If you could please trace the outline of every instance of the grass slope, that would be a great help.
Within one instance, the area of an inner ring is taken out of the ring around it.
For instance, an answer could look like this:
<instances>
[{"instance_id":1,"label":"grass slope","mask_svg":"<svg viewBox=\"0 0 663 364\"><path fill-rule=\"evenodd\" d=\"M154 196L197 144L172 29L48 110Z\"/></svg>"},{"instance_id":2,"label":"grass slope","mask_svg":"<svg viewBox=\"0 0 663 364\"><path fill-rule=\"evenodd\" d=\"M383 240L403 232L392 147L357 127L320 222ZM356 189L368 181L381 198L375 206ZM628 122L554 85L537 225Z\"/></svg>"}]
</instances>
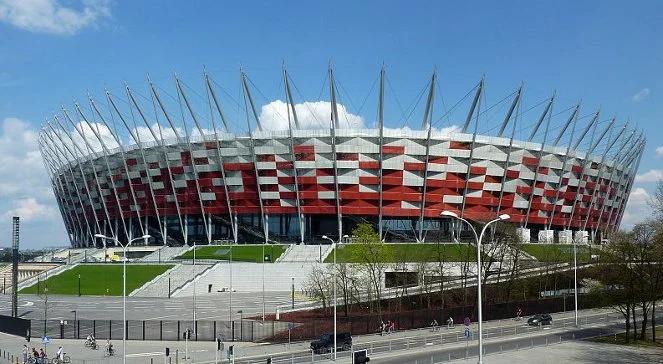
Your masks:
<instances>
[{"instance_id":1,"label":"grass slope","mask_svg":"<svg viewBox=\"0 0 663 364\"><path fill-rule=\"evenodd\" d=\"M48 278L47 280L21 290L20 293L34 294L43 293L44 287L48 287L48 294L74 295L78 295L78 277L80 273L81 295L99 295L122 296L122 264L110 264L102 265L86 264L80 265L54 276ZM164 272L174 265L141 265L127 264L127 294L138 288Z\"/></svg>"},{"instance_id":2,"label":"grass slope","mask_svg":"<svg viewBox=\"0 0 663 364\"><path fill-rule=\"evenodd\" d=\"M225 260L230 260L231 251L232 249L232 257L233 261L250 262L262 262L263 244L256 245L226 245L202 246L196 248L196 259ZM264 246L264 253L271 256L271 262L274 262L286 250L286 246L281 245L268 244ZM177 258L184 259L193 259L193 250L189 250Z\"/></svg>"},{"instance_id":3,"label":"grass slope","mask_svg":"<svg viewBox=\"0 0 663 364\"><path fill-rule=\"evenodd\" d=\"M657 337L657 341L655 342L651 341L651 327L646 330L646 340L634 339L632 334L630 335L630 339L628 343L626 341L626 336L624 332L622 332L610 335L596 337L587 340L590 341L609 344L624 345L639 347L652 347L663 348L663 328L657 327L656 331ZM638 335L640 332L640 328L638 328Z\"/></svg>"},{"instance_id":4,"label":"grass slope","mask_svg":"<svg viewBox=\"0 0 663 364\"><path fill-rule=\"evenodd\" d=\"M542 262L549 262L554 263L569 262L573 262L573 245L569 244L522 244L522 250L536 258ZM598 249L585 246L577 246L577 256L578 262L586 263L590 262L592 254L598 254Z\"/></svg>"},{"instance_id":5,"label":"grass slope","mask_svg":"<svg viewBox=\"0 0 663 364\"><path fill-rule=\"evenodd\" d=\"M385 263L406 262L438 262L438 251L442 257L442 261L450 262L467 261L476 261L476 251L471 245L465 244L383 244L385 251ZM346 263L356 263L361 262L360 254L361 246L357 244L348 244L339 246L337 252L337 262ZM333 262L333 251L325 260L326 263Z\"/></svg>"}]
</instances>

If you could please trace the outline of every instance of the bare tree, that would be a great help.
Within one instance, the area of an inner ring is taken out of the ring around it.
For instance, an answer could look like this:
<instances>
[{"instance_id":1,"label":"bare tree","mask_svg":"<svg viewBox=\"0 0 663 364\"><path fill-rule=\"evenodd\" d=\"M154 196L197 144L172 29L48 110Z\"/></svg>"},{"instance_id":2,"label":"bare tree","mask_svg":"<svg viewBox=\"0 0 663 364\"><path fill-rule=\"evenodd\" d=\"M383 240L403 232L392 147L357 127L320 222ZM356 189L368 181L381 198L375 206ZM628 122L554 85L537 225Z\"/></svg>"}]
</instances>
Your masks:
<instances>
[{"instance_id":1,"label":"bare tree","mask_svg":"<svg viewBox=\"0 0 663 364\"><path fill-rule=\"evenodd\" d=\"M327 312L331 297L331 293L333 289L333 278L330 273L329 270L317 265L311 272L305 284L304 289L310 297L322 304L324 312Z\"/></svg>"},{"instance_id":2,"label":"bare tree","mask_svg":"<svg viewBox=\"0 0 663 364\"><path fill-rule=\"evenodd\" d=\"M359 302L358 293L359 282L352 265L346 263L336 264L336 270L338 282L341 292L342 299L343 299L344 311L346 318L349 314L349 306L354 302Z\"/></svg>"}]
</instances>

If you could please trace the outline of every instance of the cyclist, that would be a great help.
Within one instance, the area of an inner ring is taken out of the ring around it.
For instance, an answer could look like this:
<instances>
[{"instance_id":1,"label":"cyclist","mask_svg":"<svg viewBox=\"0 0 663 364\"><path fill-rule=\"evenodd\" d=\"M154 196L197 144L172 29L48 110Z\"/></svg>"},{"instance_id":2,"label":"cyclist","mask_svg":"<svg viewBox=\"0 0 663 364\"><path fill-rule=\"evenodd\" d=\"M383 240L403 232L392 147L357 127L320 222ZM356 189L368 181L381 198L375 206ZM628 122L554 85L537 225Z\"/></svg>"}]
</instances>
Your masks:
<instances>
[{"instance_id":1,"label":"cyclist","mask_svg":"<svg viewBox=\"0 0 663 364\"><path fill-rule=\"evenodd\" d=\"M108 356L112 356L114 355L114 351L113 346L109 338L106 343L106 349L105 347L106 355Z\"/></svg>"},{"instance_id":2,"label":"cyclist","mask_svg":"<svg viewBox=\"0 0 663 364\"><path fill-rule=\"evenodd\" d=\"M430 325L432 327L432 331L434 332L438 330L438 327L439 325L436 319L433 319L433 320Z\"/></svg>"},{"instance_id":3,"label":"cyclist","mask_svg":"<svg viewBox=\"0 0 663 364\"><path fill-rule=\"evenodd\" d=\"M57 361L60 363L63 363L64 361L64 353L63 348L64 347L60 346L57 351L56 354Z\"/></svg>"},{"instance_id":4,"label":"cyclist","mask_svg":"<svg viewBox=\"0 0 663 364\"><path fill-rule=\"evenodd\" d=\"M45 363L47 362L48 358L46 353L44 349L42 348L40 348L39 357L39 362L40 364Z\"/></svg>"}]
</instances>

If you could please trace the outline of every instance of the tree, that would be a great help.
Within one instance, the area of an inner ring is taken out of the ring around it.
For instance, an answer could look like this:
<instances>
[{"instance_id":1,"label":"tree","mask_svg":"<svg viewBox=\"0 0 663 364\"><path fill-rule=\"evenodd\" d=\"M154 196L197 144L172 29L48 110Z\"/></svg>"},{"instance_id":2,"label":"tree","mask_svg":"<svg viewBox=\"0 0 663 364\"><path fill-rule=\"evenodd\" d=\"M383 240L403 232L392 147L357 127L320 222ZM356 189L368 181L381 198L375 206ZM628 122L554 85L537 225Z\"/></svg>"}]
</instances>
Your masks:
<instances>
[{"instance_id":1,"label":"tree","mask_svg":"<svg viewBox=\"0 0 663 364\"><path fill-rule=\"evenodd\" d=\"M385 271L389 264L387 262L391 261L391 251L383 244L378 235L370 224L364 223L360 223L353 231L353 242L357 248L353 251L356 256L354 260L358 262L357 265L367 275L369 287L375 301L377 309L381 314L382 283Z\"/></svg>"},{"instance_id":2,"label":"tree","mask_svg":"<svg viewBox=\"0 0 663 364\"><path fill-rule=\"evenodd\" d=\"M358 280L352 265L346 263L336 264L336 271L338 283L343 301L344 307L344 311L346 318L349 314L349 306L354 302L359 302L358 295Z\"/></svg>"},{"instance_id":3,"label":"tree","mask_svg":"<svg viewBox=\"0 0 663 364\"><path fill-rule=\"evenodd\" d=\"M649 202L649 205L653 208L655 217L658 221L659 226L663 220L663 180L659 180L657 183L657 186L652 198Z\"/></svg>"},{"instance_id":4,"label":"tree","mask_svg":"<svg viewBox=\"0 0 663 364\"><path fill-rule=\"evenodd\" d=\"M313 299L321 303L323 307L323 311L327 312L327 309L331 299L333 288L333 278L328 270L320 266L316 266L309 275L304 287L305 292Z\"/></svg>"},{"instance_id":5,"label":"tree","mask_svg":"<svg viewBox=\"0 0 663 364\"><path fill-rule=\"evenodd\" d=\"M520 255L521 238L516 231L516 227L512 224L504 222L497 222L490 227L490 234L484 236L490 236L490 241L482 243L482 265L481 269L482 275L482 286L485 287L488 281L492 276L496 275L498 282L504 269L505 264L511 264L511 271L517 270L515 266Z\"/></svg>"},{"instance_id":6,"label":"tree","mask_svg":"<svg viewBox=\"0 0 663 364\"><path fill-rule=\"evenodd\" d=\"M645 340L645 336L649 317L649 312L657 300L663 297L661 281L663 274L661 264L663 260L662 249L660 241L660 224L647 222L635 226L631 232L618 232L613 235L611 241L604 248L599 260L596 270L596 277L602 284L600 289L593 290L594 295L601 298L602 303L613 307L624 316L626 329L626 341L629 342L631 327L633 331L633 339ZM639 332L636 312L638 308L642 310L641 314L642 318ZM655 339L655 317L652 311L652 326Z\"/></svg>"}]
</instances>

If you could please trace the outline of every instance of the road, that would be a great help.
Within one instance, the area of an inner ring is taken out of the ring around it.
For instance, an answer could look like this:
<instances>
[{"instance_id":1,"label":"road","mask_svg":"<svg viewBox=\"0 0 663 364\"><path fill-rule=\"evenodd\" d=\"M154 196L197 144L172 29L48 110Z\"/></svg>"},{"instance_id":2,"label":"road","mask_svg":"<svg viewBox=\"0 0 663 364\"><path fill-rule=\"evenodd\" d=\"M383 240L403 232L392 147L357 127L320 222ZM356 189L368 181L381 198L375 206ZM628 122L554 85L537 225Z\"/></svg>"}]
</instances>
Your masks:
<instances>
[{"instance_id":1,"label":"road","mask_svg":"<svg viewBox=\"0 0 663 364\"><path fill-rule=\"evenodd\" d=\"M434 362L452 359L464 359L466 346L468 356L476 355L476 340L465 341L463 334L464 329L461 324L451 329L444 328L433 333L430 329L404 331L384 336L376 335L357 336L353 339L355 350L367 349L374 363L429 363L433 355ZM573 330L590 330L602 327L612 330L611 325L620 326L622 319L613 312L605 310L583 310L580 317L581 329L575 328L572 313L553 314L554 322L550 327L527 327L523 321L504 320L489 321L484 324L486 336L485 343L487 353L491 353L519 348L548 344L573 339ZM330 358L329 354L312 356L308 348L309 342L300 342L289 344L267 344L244 342L228 343L224 346L235 345L236 364L264 363L268 357L273 357L273 363L294 363L327 362ZM158 362L163 361L165 347L169 347L174 356L177 349L181 359L187 345L182 341L128 341L127 348L129 363L148 363L152 359ZM103 358L103 351L94 351L83 348L83 340L62 340L54 339L47 349L52 353L60 344L79 363L92 363ZM187 347L193 363L213 363L215 352L213 342L190 342ZM25 341L19 338L0 335L0 349L18 353ZM349 362L349 352L338 352L338 363ZM122 352L122 344L120 340L113 340L118 352ZM120 357L106 361L110 363L120 362ZM40 346L39 340L34 340L30 345ZM474 324L470 329L475 332Z\"/></svg>"},{"instance_id":2,"label":"road","mask_svg":"<svg viewBox=\"0 0 663 364\"><path fill-rule=\"evenodd\" d=\"M122 297L96 296L57 296L53 295L48 297L47 309L48 319L63 320L73 320L75 310L77 319L102 320L122 320ZM193 316L193 297L164 298L127 297L127 320L190 320ZM230 320L230 302L228 294L216 296L196 297L196 319L201 320ZM262 314L263 303L261 294L235 292L232 298L233 319L239 319L238 310L242 310L244 317ZM44 319L44 299L36 295L19 295L19 316L23 318L36 319ZM291 301L289 292L265 292L265 311L272 314L278 306L289 305ZM0 314L11 315L11 295L0 295Z\"/></svg>"}]
</instances>

